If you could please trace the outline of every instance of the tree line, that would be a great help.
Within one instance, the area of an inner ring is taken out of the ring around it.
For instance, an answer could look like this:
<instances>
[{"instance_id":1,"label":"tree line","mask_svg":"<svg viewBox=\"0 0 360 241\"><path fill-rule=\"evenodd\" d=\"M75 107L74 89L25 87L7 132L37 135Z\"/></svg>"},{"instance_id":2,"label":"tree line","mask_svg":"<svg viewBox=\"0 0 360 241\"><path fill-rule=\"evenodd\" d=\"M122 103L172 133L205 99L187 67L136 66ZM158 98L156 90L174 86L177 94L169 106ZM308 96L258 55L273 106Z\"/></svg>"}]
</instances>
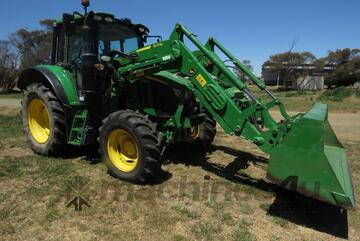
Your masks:
<instances>
[{"instance_id":1,"label":"tree line","mask_svg":"<svg viewBox=\"0 0 360 241\"><path fill-rule=\"evenodd\" d=\"M294 52L290 50L286 52L272 55L262 66L270 66L284 82L286 88L286 83L299 77L309 75L309 68L296 68L299 66L311 66L315 68L315 72L323 72L327 68L325 76L325 82L329 86L348 86L360 81L360 49L352 49L346 48L333 51L329 51L327 56L322 58L317 58L310 52ZM9 92L13 90L16 84L16 79L19 73L24 69L38 64L50 62L52 27L54 20L46 19L39 22L40 28L36 30L29 30L22 28L11 34L4 40L0 40L0 91L5 92ZM252 69L251 64L249 60L245 60L244 64Z\"/></svg>"},{"instance_id":2,"label":"tree line","mask_svg":"<svg viewBox=\"0 0 360 241\"><path fill-rule=\"evenodd\" d=\"M18 75L23 69L39 64L43 63L45 64L50 62L50 56L52 33L52 25L54 21L49 19L39 21L40 28L36 30L29 30L22 28L13 33L10 34L8 38L4 40L0 40L0 91L7 93L12 91L16 84L16 79Z\"/></svg>"},{"instance_id":3,"label":"tree line","mask_svg":"<svg viewBox=\"0 0 360 241\"><path fill-rule=\"evenodd\" d=\"M295 52L289 51L282 53L271 55L269 59L263 65L263 67L270 67L274 73L278 73L278 79L282 79L283 87L287 90L289 82L305 76L311 73L316 73L324 75L325 79L325 83L329 88L333 87L354 85L355 83L360 82L360 49L355 49L346 48L342 49L338 49L334 51L328 51L328 55L326 57L316 58L312 53L307 51L301 52Z\"/></svg>"}]
</instances>

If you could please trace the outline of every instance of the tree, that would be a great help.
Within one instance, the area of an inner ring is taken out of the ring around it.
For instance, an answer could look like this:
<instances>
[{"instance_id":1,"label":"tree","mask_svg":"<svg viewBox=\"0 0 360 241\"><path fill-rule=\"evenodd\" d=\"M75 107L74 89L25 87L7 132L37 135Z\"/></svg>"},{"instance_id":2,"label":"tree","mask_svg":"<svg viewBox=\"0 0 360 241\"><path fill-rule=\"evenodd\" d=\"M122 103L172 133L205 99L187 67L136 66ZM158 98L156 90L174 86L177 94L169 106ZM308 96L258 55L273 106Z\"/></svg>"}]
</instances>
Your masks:
<instances>
[{"instance_id":1,"label":"tree","mask_svg":"<svg viewBox=\"0 0 360 241\"><path fill-rule=\"evenodd\" d=\"M251 65L251 61L249 60L243 60L242 62L252 73L253 71L253 66Z\"/></svg>"},{"instance_id":2,"label":"tree","mask_svg":"<svg viewBox=\"0 0 360 241\"><path fill-rule=\"evenodd\" d=\"M360 49L352 49L346 48L344 49L340 49L333 51L329 51L328 56L325 58L327 63L331 66L334 66L334 70L329 73L326 77L326 81L330 87L333 86L347 86L355 84L356 82L360 82Z\"/></svg>"},{"instance_id":3,"label":"tree","mask_svg":"<svg viewBox=\"0 0 360 241\"><path fill-rule=\"evenodd\" d=\"M250 82L249 78L239 69L237 68L233 68L234 73L238 76L241 80ZM253 66L251 65L251 61L249 60L243 60L242 63L247 69L251 72L253 72Z\"/></svg>"},{"instance_id":4,"label":"tree","mask_svg":"<svg viewBox=\"0 0 360 241\"><path fill-rule=\"evenodd\" d=\"M15 86L15 79L17 75L17 55L12 47L11 43L8 41L0 40L0 85L1 91L7 93L11 91Z\"/></svg>"},{"instance_id":5,"label":"tree","mask_svg":"<svg viewBox=\"0 0 360 241\"><path fill-rule=\"evenodd\" d=\"M25 29L18 29L15 33L11 34L8 40L0 40L0 88L2 92L10 92L15 86L15 80L17 75L21 70L34 65L44 63L50 63L51 41L52 36L51 31L54 20L46 19L40 21L41 29L37 30L29 31Z\"/></svg>"},{"instance_id":6,"label":"tree","mask_svg":"<svg viewBox=\"0 0 360 241\"><path fill-rule=\"evenodd\" d=\"M312 53L307 51L301 52L292 52L291 50L286 52L273 55L270 56L269 60L264 63L263 67L265 66L271 68L278 76L278 85L280 84L280 80L282 80L283 86L284 89L288 89L289 85L292 81L304 76L308 75L308 70L305 66L316 62L316 57Z\"/></svg>"},{"instance_id":7,"label":"tree","mask_svg":"<svg viewBox=\"0 0 360 241\"><path fill-rule=\"evenodd\" d=\"M40 21L41 29L39 30L34 30L30 31L25 29L19 29L14 33L10 35L9 39L16 49L19 54L20 58L19 68L22 69L38 64L43 63L50 63L51 42L52 36L51 32L51 28L53 20L46 19Z\"/></svg>"}]
</instances>

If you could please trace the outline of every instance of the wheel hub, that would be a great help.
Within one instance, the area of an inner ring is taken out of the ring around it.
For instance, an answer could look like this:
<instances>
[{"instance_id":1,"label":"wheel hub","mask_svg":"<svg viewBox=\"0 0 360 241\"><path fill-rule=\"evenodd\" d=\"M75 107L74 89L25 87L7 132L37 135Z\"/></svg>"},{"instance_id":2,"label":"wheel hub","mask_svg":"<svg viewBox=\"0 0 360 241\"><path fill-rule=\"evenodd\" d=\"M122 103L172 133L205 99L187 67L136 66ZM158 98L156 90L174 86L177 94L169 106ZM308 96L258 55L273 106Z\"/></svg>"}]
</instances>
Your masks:
<instances>
[{"instance_id":1,"label":"wheel hub","mask_svg":"<svg viewBox=\"0 0 360 241\"><path fill-rule=\"evenodd\" d=\"M41 99L36 98L31 100L28 106L27 110L27 114L28 126L31 134L34 140L40 144L43 144L47 142L51 134L50 117L48 110L45 104Z\"/></svg>"},{"instance_id":2,"label":"wheel hub","mask_svg":"<svg viewBox=\"0 0 360 241\"><path fill-rule=\"evenodd\" d=\"M108 147L107 149L110 160L116 167L122 171L127 172L131 172L136 168L138 161L138 149L135 141L133 137L126 131L122 129L114 129L110 134L108 138Z\"/></svg>"}]
</instances>

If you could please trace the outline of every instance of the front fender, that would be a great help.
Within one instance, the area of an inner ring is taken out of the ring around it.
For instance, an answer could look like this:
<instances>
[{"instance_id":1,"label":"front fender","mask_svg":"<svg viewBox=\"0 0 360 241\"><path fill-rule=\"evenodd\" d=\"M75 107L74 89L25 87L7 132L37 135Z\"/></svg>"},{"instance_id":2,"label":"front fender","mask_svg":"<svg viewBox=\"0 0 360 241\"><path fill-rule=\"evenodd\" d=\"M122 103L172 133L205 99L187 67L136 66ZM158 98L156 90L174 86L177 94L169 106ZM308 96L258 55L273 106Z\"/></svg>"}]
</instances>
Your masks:
<instances>
[{"instance_id":1,"label":"front fender","mask_svg":"<svg viewBox=\"0 0 360 241\"><path fill-rule=\"evenodd\" d=\"M17 85L19 89L25 89L29 84L36 83L41 83L48 87L52 89L57 98L64 104L69 105L80 105L75 84L75 80L68 70L64 69L63 67L52 65L40 65L23 70L18 79Z\"/></svg>"}]
</instances>

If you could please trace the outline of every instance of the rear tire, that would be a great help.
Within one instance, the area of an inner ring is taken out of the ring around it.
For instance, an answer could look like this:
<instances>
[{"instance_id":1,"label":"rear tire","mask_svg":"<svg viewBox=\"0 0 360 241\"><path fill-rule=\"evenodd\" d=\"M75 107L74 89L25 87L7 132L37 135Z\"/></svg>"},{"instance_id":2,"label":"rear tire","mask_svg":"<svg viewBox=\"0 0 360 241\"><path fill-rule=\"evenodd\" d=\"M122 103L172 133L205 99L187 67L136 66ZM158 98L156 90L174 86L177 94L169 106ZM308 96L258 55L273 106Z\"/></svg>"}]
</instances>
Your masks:
<instances>
[{"instance_id":1,"label":"rear tire","mask_svg":"<svg viewBox=\"0 0 360 241\"><path fill-rule=\"evenodd\" d=\"M126 181L138 183L143 183L151 180L160 175L162 162L161 157L162 145L160 136L156 130L155 125L145 116L137 112L129 110L122 110L111 114L104 120L102 125L99 130L99 136L98 140L100 147L100 151L103 161L108 168L111 175Z\"/></svg>"},{"instance_id":2,"label":"rear tire","mask_svg":"<svg viewBox=\"0 0 360 241\"><path fill-rule=\"evenodd\" d=\"M35 83L30 85L25 89L22 104L21 116L23 124L23 130L32 149L35 153L48 156L53 155L59 155L66 145L66 124L65 113L61 103L49 88L39 83Z\"/></svg>"}]
</instances>

